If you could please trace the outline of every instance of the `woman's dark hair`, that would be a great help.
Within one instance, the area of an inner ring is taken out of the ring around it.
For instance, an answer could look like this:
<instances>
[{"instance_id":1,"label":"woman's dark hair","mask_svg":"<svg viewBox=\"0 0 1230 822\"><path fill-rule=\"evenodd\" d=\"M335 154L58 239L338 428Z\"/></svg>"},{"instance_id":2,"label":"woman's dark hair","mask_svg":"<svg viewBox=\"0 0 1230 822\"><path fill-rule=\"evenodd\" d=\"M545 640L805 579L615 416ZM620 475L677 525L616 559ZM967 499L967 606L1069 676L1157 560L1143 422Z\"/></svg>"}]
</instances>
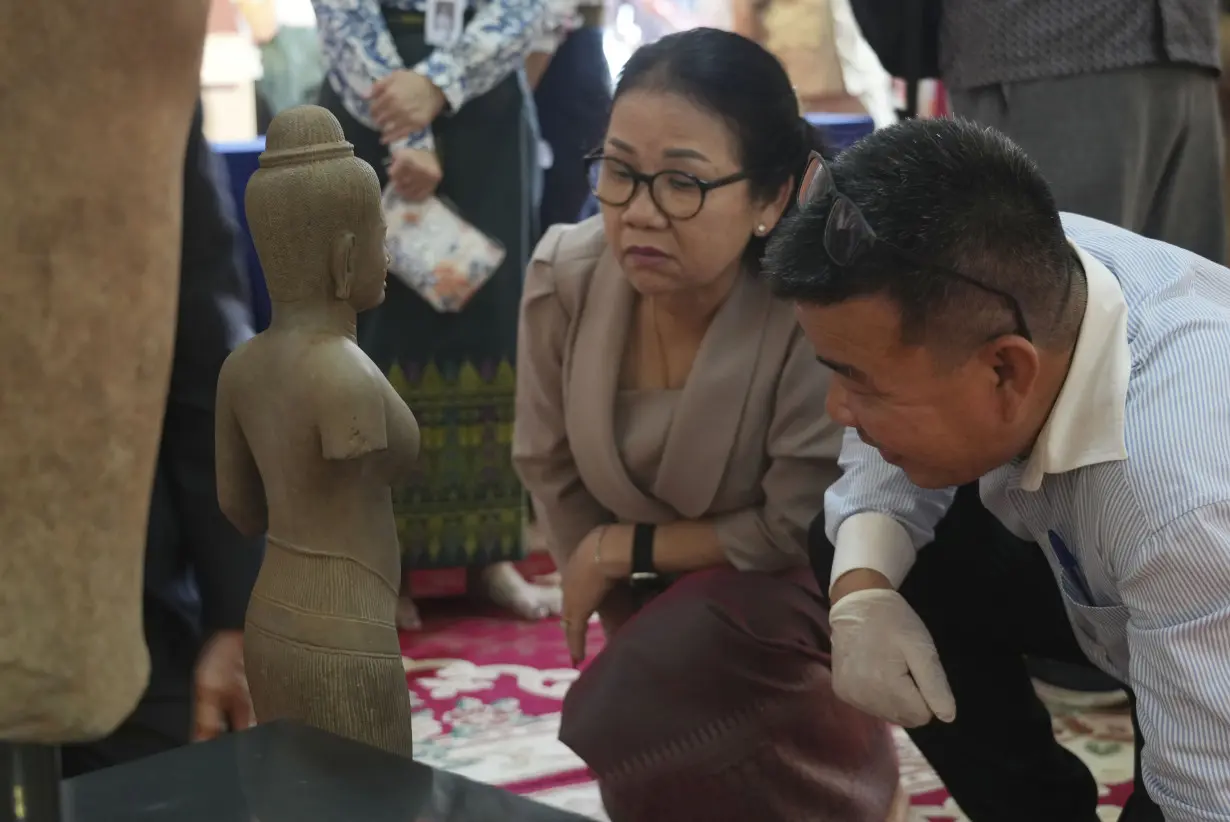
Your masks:
<instances>
[{"instance_id":1,"label":"woman's dark hair","mask_svg":"<svg viewBox=\"0 0 1230 822\"><path fill-rule=\"evenodd\" d=\"M818 132L800 117L797 97L785 70L775 57L751 39L726 31L710 28L697 28L668 35L637 50L625 65L615 90L614 100L631 91L653 91L677 94L722 119L735 137L752 196L765 199L774 198L781 186L793 177L796 188L812 150L826 152ZM757 271L768 239L752 237L744 258Z\"/></svg>"}]
</instances>

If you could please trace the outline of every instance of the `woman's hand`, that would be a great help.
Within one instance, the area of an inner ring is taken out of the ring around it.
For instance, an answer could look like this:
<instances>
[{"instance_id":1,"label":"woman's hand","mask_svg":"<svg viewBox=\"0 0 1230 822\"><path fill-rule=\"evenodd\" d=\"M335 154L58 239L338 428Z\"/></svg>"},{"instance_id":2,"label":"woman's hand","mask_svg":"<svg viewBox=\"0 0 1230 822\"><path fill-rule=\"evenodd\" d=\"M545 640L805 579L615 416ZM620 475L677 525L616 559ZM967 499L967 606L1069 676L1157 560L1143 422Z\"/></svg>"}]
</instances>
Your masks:
<instances>
[{"instance_id":1,"label":"woman's hand","mask_svg":"<svg viewBox=\"0 0 1230 822\"><path fill-rule=\"evenodd\" d=\"M579 665L586 657L585 648L590 617L596 612L620 577L612 570L618 567L617 556L623 553L619 544L623 529L618 526L598 526L583 539L568 561L562 575L563 608L561 622L564 628L570 656L574 665Z\"/></svg>"},{"instance_id":2,"label":"woman's hand","mask_svg":"<svg viewBox=\"0 0 1230 822\"><path fill-rule=\"evenodd\" d=\"M433 194L442 178L442 171L439 160L435 152L430 150L405 148L396 150L392 154L392 162L389 167L389 178L398 194L404 199L411 202L422 201Z\"/></svg>"},{"instance_id":3,"label":"woman's hand","mask_svg":"<svg viewBox=\"0 0 1230 822\"><path fill-rule=\"evenodd\" d=\"M429 126L444 108L446 101L441 90L423 75L413 71L403 69L394 72L374 82L368 94L371 116L381 131L383 144L387 145L421 132Z\"/></svg>"}]
</instances>

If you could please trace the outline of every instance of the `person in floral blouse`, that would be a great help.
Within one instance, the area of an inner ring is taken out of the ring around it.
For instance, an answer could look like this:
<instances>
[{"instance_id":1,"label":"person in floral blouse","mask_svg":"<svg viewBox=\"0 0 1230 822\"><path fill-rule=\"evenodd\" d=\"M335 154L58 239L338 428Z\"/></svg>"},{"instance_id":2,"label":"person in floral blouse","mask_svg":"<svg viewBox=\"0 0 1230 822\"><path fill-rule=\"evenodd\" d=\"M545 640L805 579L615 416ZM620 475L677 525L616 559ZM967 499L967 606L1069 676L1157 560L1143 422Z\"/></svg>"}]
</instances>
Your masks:
<instances>
[{"instance_id":1,"label":"person in floral blouse","mask_svg":"<svg viewBox=\"0 0 1230 822\"><path fill-rule=\"evenodd\" d=\"M390 278L385 303L367 315L358 330L359 343L382 369L405 374L397 383L424 431L418 477L393 493L404 560L412 567L465 567L471 571L471 587L526 618L540 618L559 612L559 590L531 584L509 563L523 554L523 494L510 460L516 334L522 279L534 238L533 192L537 173L536 123L521 67L547 15L546 0L481 0L469 5L448 0L313 0L328 71L319 102L337 116L357 156L372 164L383 185L391 184L402 197L415 202L436 194L506 250L502 266L459 313L440 313L396 278ZM403 591L398 624L417 628L418 618L408 591ZM442 25L448 14L463 14L457 25Z\"/></svg>"}]
</instances>

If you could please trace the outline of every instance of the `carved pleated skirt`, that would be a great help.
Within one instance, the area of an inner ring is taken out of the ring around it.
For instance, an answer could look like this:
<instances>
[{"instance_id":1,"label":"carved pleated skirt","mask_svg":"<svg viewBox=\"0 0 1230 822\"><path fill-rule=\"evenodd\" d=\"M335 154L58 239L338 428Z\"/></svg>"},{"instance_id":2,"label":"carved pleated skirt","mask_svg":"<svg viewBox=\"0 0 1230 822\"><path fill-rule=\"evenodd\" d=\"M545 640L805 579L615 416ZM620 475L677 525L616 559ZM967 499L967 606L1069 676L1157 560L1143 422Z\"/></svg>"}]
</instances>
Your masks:
<instances>
[{"instance_id":1,"label":"carved pleated skirt","mask_svg":"<svg viewBox=\"0 0 1230 822\"><path fill-rule=\"evenodd\" d=\"M266 556L249 604L244 632L244 661L257 722L292 720L407 757L413 754L411 705L393 617L397 595L396 583L355 557L295 546L272 536L267 539Z\"/></svg>"}]
</instances>

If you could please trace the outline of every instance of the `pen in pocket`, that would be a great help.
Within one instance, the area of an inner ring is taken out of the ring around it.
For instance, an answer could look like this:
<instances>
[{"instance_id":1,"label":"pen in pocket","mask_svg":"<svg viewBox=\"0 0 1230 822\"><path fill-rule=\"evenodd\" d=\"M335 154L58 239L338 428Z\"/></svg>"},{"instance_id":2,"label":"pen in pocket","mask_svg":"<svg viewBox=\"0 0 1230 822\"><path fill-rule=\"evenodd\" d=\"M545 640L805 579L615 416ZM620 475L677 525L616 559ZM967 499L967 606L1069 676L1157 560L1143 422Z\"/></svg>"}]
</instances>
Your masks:
<instances>
[{"instance_id":1,"label":"pen in pocket","mask_svg":"<svg viewBox=\"0 0 1230 822\"><path fill-rule=\"evenodd\" d=\"M1094 605L1093 597L1080 566L1077 560L1057 533L1053 531L1048 531L1048 536L1053 551L1063 573L1077 589L1085 600L1084 604Z\"/></svg>"}]
</instances>

